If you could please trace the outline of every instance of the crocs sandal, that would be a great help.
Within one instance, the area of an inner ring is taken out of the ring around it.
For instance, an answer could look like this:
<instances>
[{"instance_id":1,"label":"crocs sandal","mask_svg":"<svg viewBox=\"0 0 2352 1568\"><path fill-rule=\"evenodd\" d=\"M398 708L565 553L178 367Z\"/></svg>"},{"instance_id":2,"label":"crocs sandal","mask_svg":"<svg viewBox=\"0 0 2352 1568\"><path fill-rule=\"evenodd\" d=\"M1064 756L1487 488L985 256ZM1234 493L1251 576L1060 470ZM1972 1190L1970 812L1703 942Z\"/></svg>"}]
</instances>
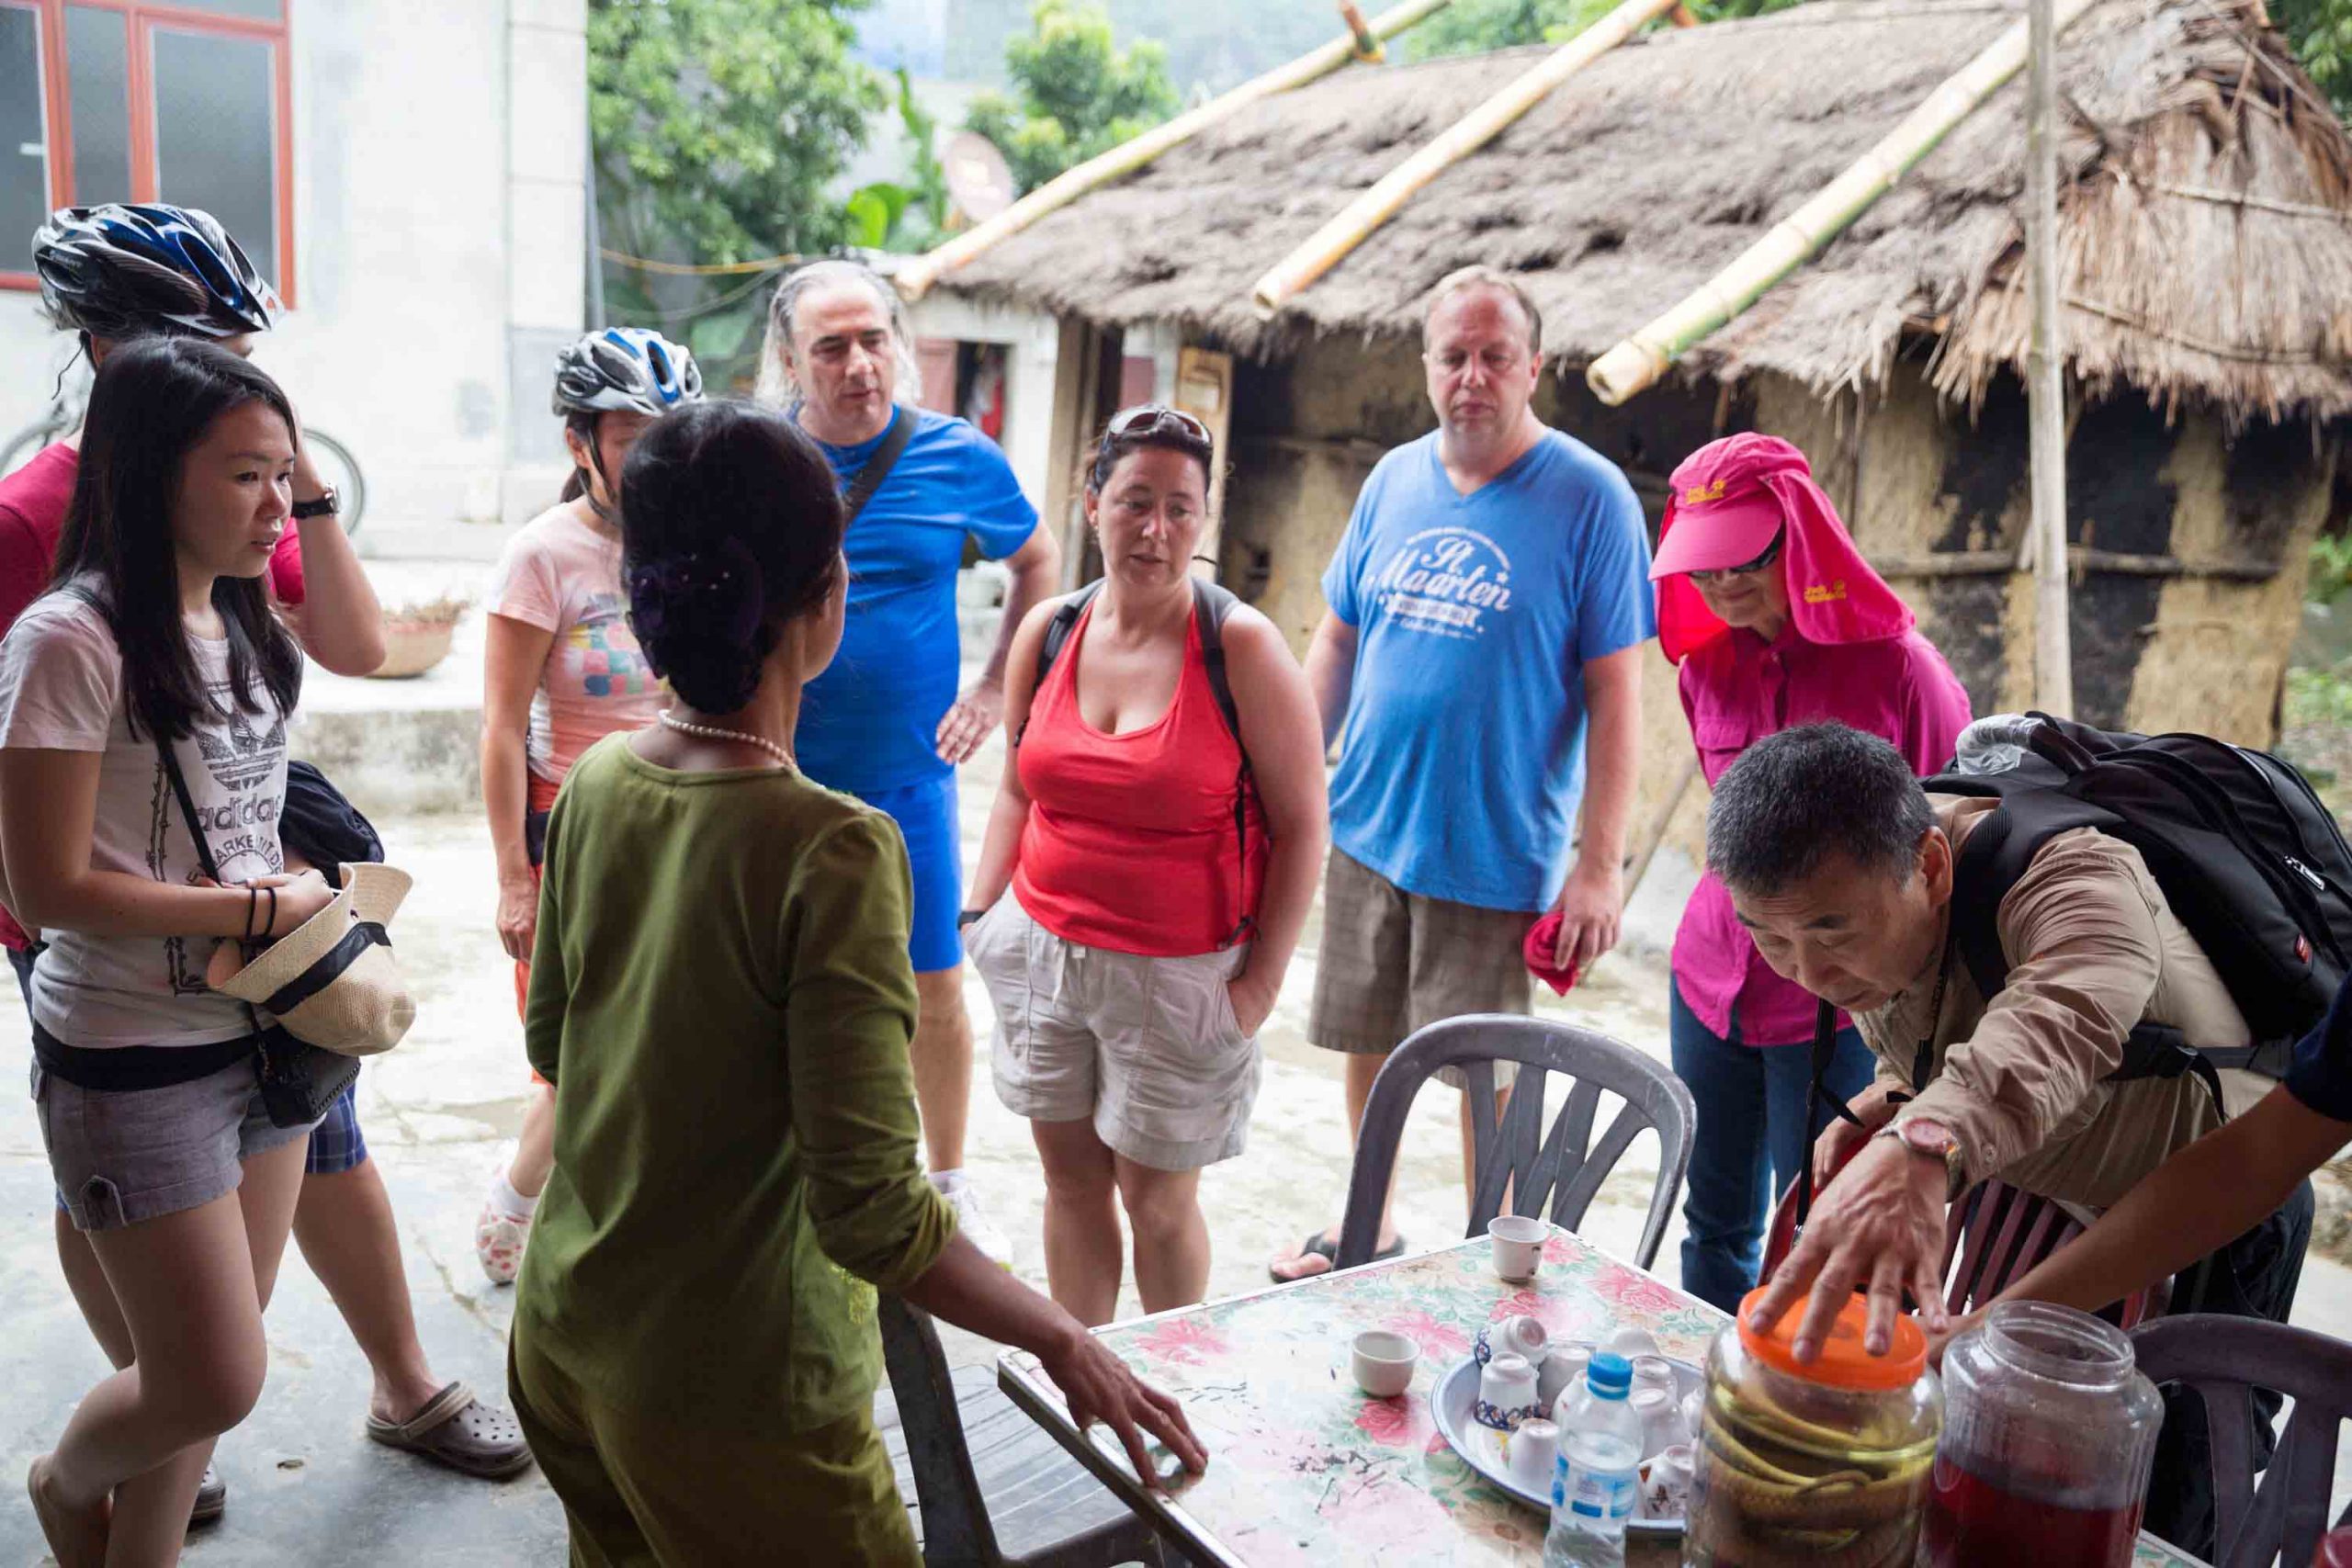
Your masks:
<instances>
[{"instance_id":1,"label":"crocs sandal","mask_svg":"<svg viewBox=\"0 0 2352 1568\"><path fill-rule=\"evenodd\" d=\"M228 1487L212 1464L208 1464L204 1472L192 1506L189 1522L192 1527L217 1521L225 1514Z\"/></svg>"},{"instance_id":2,"label":"crocs sandal","mask_svg":"<svg viewBox=\"0 0 2352 1568\"><path fill-rule=\"evenodd\" d=\"M422 1455L466 1474L489 1479L509 1476L530 1465L532 1457L518 1423L507 1410L481 1402L466 1383L458 1381L444 1388L405 1421L394 1423L371 1415L367 1423L368 1437L387 1446Z\"/></svg>"},{"instance_id":3,"label":"crocs sandal","mask_svg":"<svg viewBox=\"0 0 2352 1568\"><path fill-rule=\"evenodd\" d=\"M1320 1256L1336 1267L1337 1244L1328 1238L1324 1232L1311 1233L1303 1242L1295 1257ZM1368 1262L1379 1262L1401 1257L1407 1244L1406 1238L1400 1232L1388 1247L1376 1250ZM1270 1277L1277 1283L1295 1283L1306 1279L1321 1278L1332 1271L1329 1269L1317 1274L1286 1277L1275 1271L1275 1266L1269 1265Z\"/></svg>"}]
</instances>

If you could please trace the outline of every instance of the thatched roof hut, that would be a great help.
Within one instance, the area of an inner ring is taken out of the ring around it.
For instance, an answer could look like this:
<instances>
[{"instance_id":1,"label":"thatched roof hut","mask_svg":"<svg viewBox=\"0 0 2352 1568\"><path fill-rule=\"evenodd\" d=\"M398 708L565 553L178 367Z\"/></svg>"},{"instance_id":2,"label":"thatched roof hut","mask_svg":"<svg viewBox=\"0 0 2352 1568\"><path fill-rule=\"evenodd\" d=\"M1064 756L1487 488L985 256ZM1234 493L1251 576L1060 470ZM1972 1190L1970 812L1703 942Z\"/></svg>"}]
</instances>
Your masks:
<instances>
[{"instance_id":1,"label":"thatched roof hut","mask_svg":"<svg viewBox=\"0 0 2352 1568\"><path fill-rule=\"evenodd\" d=\"M1251 285L1355 194L1528 66L1532 50L1343 73L1255 106L947 275L943 289L1062 318L1065 367L1100 364L1086 347L1141 325L1233 356L1223 572L1301 640L1323 610L1317 580L1368 466L1388 446L1430 428L1415 341L1427 288L1473 261L1510 268L1539 303L1553 367L1537 412L1616 459L1655 502L1674 462L1715 434L1765 428L1803 445L1875 564L1903 589L1984 711L2024 705L2030 688L2031 580L2017 571L2027 526L2022 81L2000 91L1823 253L1685 357L1676 377L1617 409L1603 408L1583 386L1582 367L1691 290L1849 164L2022 13L1977 0L1822 0L1764 18L1652 33L1600 58L1481 151L1451 168L1271 321L1254 313ZM2300 609L2308 543L2327 517L2352 400L2352 143L2252 0L2100 0L2064 38L2062 243L2071 424L2068 482L2077 713L2096 722L2270 739ZM1651 680L1646 795L1689 749L1669 680ZM1109 379L1088 371L1057 395L1070 434L1107 410Z\"/></svg>"},{"instance_id":2,"label":"thatched roof hut","mask_svg":"<svg viewBox=\"0 0 2352 1568\"><path fill-rule=\"evenodd\" d=\"M1846 165L2019 14L2016 6L1965 0L1823 0L1765 17L1649 34L1601 58L1488 146L1445 174L1271 322L1252 313L1251 283L1362 188L1541 56L1519 50L1340 75L1253 107L995 248L947 279L956 290L1109 325L1173 321L1252 358L1280 358L1322 333L1411 334L1428 286L1453 267L1478 260L1514 270L1544 310L1546 351L1569 366L1588 362L1707 276ZM2091 395L2128 383L2169 404L2195 399L2243 420L2352 413L2352 143L2275 33L2237 6L2196 0L2107 0L2068 31L2063 52L2069 362ZM1998 367L2021 364L2026 329L2019 260L2023 92L2015 83L1958 130L1820 257L1690 355L1685 371L1726 379L1773 370L1819 390L1881 381L1907 339L1937 339L1936 389L1976 398Z\"/></svg>"}]
</instances>

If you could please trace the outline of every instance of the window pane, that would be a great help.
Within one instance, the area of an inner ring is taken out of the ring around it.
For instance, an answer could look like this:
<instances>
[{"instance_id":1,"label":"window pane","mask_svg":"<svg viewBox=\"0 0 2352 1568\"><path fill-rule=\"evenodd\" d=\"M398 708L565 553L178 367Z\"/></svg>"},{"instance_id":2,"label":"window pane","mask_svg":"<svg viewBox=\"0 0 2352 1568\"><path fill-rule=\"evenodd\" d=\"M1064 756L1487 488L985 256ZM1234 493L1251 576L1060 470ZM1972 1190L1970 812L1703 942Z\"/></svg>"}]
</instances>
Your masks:
<instances>
[{"instance_id":1,"label":"window pane","mask_svg":"<svg viewBox=\"0 0 2352 1568\"><path fill-rule=\"evenodd\" d=\"M262 40L158 29L153 31L159 197L166 202L207 209L224 225L265 276L276 283L276 141L271 45Z\"/></svg>"},{"instance_id":2,"label":"window pane","mask_svg":"<svg viewBox=\"0 0 2352 1568\"><path fill-rule=\"evenodd\" d=\"M170 4L182 10L277 21L282 18L284 12L282 0L169 0Z\"/></svg>"},{"instance_id":3,"label":"window pane","mask_svg":"<svg viewBox=\"0 0 2352 1568\"><path fill-rule=\"evenodd\" d=\"M85 206L130 199L127 84L127 22L122 13L75 5L66 9L66 36L74 158L72 203Z\"/></svg>"},{"instance_id":4,"label":"window pane","mask_svg":"<svg viewBox=\"0 0 2352 1568\"><path fill-rule=\"evenodd\" d=\"M30 269L25 248L31 233L50 211L48 160L44 125L44 91L40 73L39 17L29 9L0 7L0 270L21 272Z\"/></svg>"}]
</instances>

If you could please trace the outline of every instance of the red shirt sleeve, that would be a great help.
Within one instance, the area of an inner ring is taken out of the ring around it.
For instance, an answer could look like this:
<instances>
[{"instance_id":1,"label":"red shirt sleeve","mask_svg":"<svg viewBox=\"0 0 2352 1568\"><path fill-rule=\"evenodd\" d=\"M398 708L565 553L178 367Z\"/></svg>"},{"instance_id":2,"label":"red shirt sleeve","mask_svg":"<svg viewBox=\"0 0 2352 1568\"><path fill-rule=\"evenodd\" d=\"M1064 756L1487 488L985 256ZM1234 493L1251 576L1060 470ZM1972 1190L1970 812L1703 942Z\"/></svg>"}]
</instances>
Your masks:
<instances>
[{"instance_id":1,"label":"red shirt sleeve","mask_svg":"<svg viewBox=\"0 0 2352 1568\"><path fill-rule=\"evenodd\" d=\"M269 567L272 586L277 599L284 604L298 605L304 602L306 583L300 548L299 530L289 525L274 549Z\"/></svg>"},{"instance_id":2,"label":"red shirt sleeve","mask_svg":"<svg viewBox=\"0 0 2352 1568\"><path fill-rule=\"evenodd\" d=\"M44 590L53 567L53 547L45 545L40 534L15 507L0 506L0 636Z\"/></svg>"}]
</instances>

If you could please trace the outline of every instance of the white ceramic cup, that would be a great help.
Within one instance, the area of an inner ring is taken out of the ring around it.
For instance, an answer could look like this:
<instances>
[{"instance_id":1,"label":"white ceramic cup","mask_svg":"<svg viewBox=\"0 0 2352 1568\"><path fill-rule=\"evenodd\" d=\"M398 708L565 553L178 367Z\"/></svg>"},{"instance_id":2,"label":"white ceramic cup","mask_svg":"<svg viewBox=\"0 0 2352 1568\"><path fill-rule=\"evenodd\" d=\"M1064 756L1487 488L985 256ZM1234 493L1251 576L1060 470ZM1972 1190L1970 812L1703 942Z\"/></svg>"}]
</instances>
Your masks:
<instances>
[{"instance_id":1,"label":"white ceramic cup","mask_svg":"<svg viewBox=\"0 0 2352 1568\"><path fill-rule=\"evenodd\" d=\"M1534 1368L1522 1357L1513 1354L1499 1354L1481 1371L1478 1400L1474 1411L1476 1423L1501 1433L1512 1432L1524 1421L1541 1414L1536 1404L1537 1379Z\"/></svg>"},{"instance_id":2,"label":"white ceramic cup","mask_svg":"<svg viewBox=\"0 0 2352 1568\"><path fill-rule=\"evenodd\" d=\"M1695 1444L1699 1440L1702 1428L1702 1414L1704 1406L1704 1389L1690 1390L1680 1401L1681 1415Z\"/></svg>"},{"instance_id":3,"label":"white ceramic cup","mask_svg":"<svg viewBox=\"0 0 2352 1568\"><path fill-rule=\"evenodd\" d=\"M1546 1355L1539 1383L1555 1389L1545 1406L1565 1436L1573 1430L1572 1409L1586 1392L1589 1364L1597 1348L1591 1342L1577 1342L1559 1347Z\"/></svg>"},{"instance_id":4,"label":"white ceramic cup","mask_svg":"<svg viewBox=\"0 0 2352 1568\"><path fill-rule=\"evenodd\" d=\"M1487 1231L1492 1242L1494 1269L1505 1280L1520 1284L1534 1279L1538 1269L1544 1244L1550 1231L1544 1221L1527 1216L1501 1215L1489 1222Z\"/></svg>"},{"instance_id":5,"label":"white ceramic cup","mask_svg":"<svg viewBox=\"0 0 2352 1568\"><path fill-rule=\"evenodd\" d=\"M1553 1422L1539 1416L1526 1420L1505 1438L1509 1472L1515 1483L1532 1492L1548 1495L1552 1485L1555 1463L1561 1440L1560 1428Z\"/></svg>"},{"instance_id":6,"label":"white ceramic cup","mask_svg":"<svg viewBox=\"0 0 2352 1568\"><path fill-rule=\"evenodd\" d=\"M1631 1407L1641 1424L1643 1434L1643 1459L1648 1459L1674 1446L1690 1442L1690 1435L1684 1425L1678 1404L1670 1395L1654 1388L1635 1390L1630 1397Z\"/></svg>"},{"instance_id":7,"label":"white ceramic cup","mask_svg":"<svg viewBox=\"0 0 2352 1568\"><path fill-rule=\"evenodd\" d=\"M1598 1348L1619 1355L1631 1362L1638 1358L1658 1356L1660 1348L1654 1337L1639 1327L1625 1325L1615 1330L1600 1341Z\"/></svg>"},{"instance_id":8,"label":"white ceramic cup","mask_svg":"<svg viewBox=\"0 0 2352 1568\"><path fill-rule=\"evenodd\" d=\"M1497 1354L1517 1354L1540 1369L1548 1343L1548 1334L1541 1321L1531 1315L1516 1314L1489 1324L1479 1329L1476 1338L1475 1358L1482 1367Z\"/></svg>"},{"instance_id":9,"label":"white ceramic cup","mask_svg":"<svg viewBox=\"0 0 2352 1568\"><path fill-rule=\"evenodd\" d=\"M1640 1491L1642 1517L1648 1519L1681 1519L1687 1517L1695 1465L1695 1449L1690 1444L1672 1446L1652 1459L1647 1465Z\"/></svg>"},{"instance_id":10,"label":"white ceramic cup","mask_svg":"<svg viewBox=\"0 0 2352 1568\"><path fill-rule=\"evenodd\" d=\"M1419 1353L1419 1343L1408 1336L1385 1329L1359 1333L1352 1341L1351 1361L1353 1376L1363 1392L1378 1398L1402 1395L1411 1384Z\"/></svg>"},{"instance_id":11,"label":"white ceramic cup","mask_svg":"<svg viewBox=\"0 0 2352 1568\"><path fill-rule=\"evenodd\" d=\"M1645 1388L1656 1388L1679 1404L1680 1397L1680 1385L1672 1364L1664 1356L1641 1355L1631 1358L1631 1392L1637 1393Z\"/></svg>"}]
</instances>

